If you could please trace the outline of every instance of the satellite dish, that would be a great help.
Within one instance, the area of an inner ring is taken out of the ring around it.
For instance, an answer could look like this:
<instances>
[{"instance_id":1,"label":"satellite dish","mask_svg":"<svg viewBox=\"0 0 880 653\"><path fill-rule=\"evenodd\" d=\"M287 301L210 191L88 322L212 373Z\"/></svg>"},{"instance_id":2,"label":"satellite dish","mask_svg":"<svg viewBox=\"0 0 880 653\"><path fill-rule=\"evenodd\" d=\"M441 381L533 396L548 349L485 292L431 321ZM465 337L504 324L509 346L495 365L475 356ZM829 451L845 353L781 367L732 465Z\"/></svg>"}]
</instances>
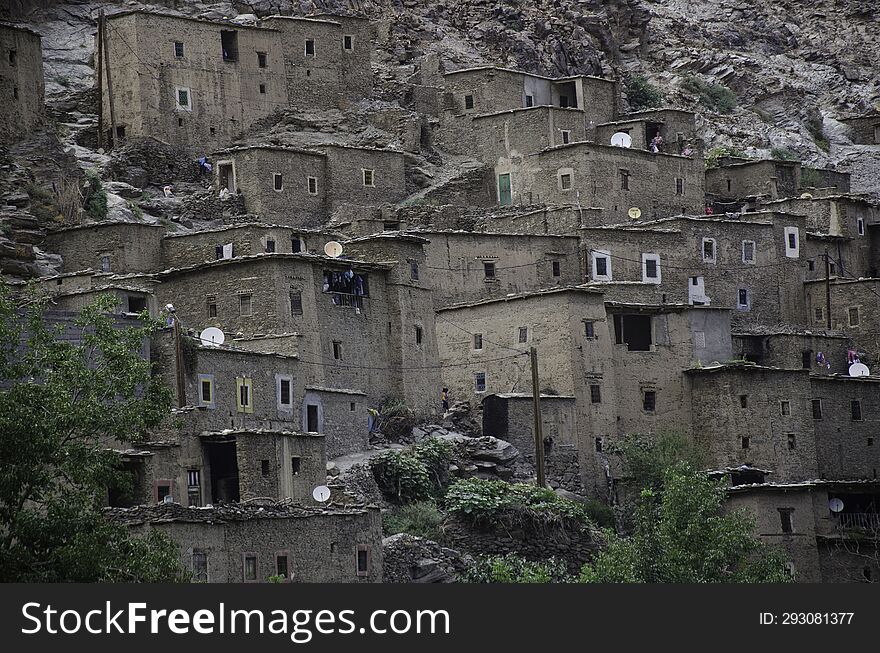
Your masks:
<instances>
[{"instance_id":1,"label":"satellite dish","mask_svg":"<svg viewBox=\"0 0 880 653\"><path fill-rule=\"evenodd\" d=\"M832 512L837 513L841 512L844 507L843 501L839 498L833 498L829 500L829 508Z\"/></svg>"},{"instance_id":2,"label":"satellite dish","mask_svg":"<svg viewBox=\"0 0 880 653\"><path fill-rule=\"evenodd\" d=\"M165 495L163 498L163 503L166 504L170 504L174 502L172 495Z\"/></svg>"},{"instance_id":3,"label":"satellite dish","mask_svg":"<svg viewBox=\"0 0 880 653\"><path fill-rule=\"evenodd\" d=\"M330 497L331 492L329 488L325 485L321 485L314 488L313 492L313 496L315 500L322 503L327 501Z\"/></svg>"},{"instance_id":4,"label":"satellite dish","mask_svg":"<svg viewBox=\"0 0 880 653\"><path fill-rule=\"evenodd\" d=\"M853 363L849 368L849 376L854 377L867 376L870 374L869 369L865 364L861 363Z\"/></svg>"},{"instance_id":5,"label":"satellite dish","mask_svg":"<svg viewBox=\"0 0 880 653\"><path fill-rule=\"evenodd\" d=\"M628 215L631 219L636 220L640 218L642 213L638 207L633 207L628 210Z\"/></svg>"},{"instance_id":6,"label":"satellite dish","mask_svg":"<svg viewBox=\"0 0 880 653\"><path fill-rule=\"evenodd\" d=\"M343 250L343 246L339 242L335 241L330 241L325 244L324 249L325 254L330 257L334 258L338 258L342 254Z\"/></svg>"},{"instance_id":7,"label":"satellite dish","mask_svg":"<svg viewBox=\"0 0 880 653\"><path fill-rule=\"evenodd\" d=\"M224 343L225 337L223 331L215 327L208 327L201 332L199 338L203 345L214 346L218 346Z\"/></svg>"},{"instance_id":8,"label":"satellite dish","mask_svg":"<svg viewBox=\"0 0 880 653\"><path fill-rule=\"evenodd\" d=\"M624 132L617 132L612 135L611 140L611 145L621 147L630 148L632 144L632 138L628 133Z\"/></svg>"},{"instance_id":9,"label":"satellite dish","mask_svg":"<svg viewBox=\"0 0 880 653\"><path fill-rule=\"evenodd\" d=\"M800 199L813 199L813 195L811 193L805 192L800 197Z\"/></svg>"}]
</instances>

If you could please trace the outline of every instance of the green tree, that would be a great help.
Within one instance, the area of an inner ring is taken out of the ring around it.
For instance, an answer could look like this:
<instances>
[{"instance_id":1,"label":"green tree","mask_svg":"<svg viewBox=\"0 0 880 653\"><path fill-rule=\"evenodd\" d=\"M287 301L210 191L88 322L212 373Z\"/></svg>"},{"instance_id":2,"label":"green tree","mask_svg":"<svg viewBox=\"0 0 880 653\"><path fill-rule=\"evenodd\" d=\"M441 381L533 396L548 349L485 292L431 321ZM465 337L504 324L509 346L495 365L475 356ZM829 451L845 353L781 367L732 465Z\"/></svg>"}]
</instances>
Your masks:
<instances>
[{"instance_id":1,"label":"green tree","mask_svg":"<svg viewBox=\"0 0 880 653\"><path fill-rule=\"evenodd\" d=\"M753 535L753 520L743 512L724 512L726 490L723 485L685 463L676 463L664 473L662 493L650 488L642 491L635 517L635 529L631 537L609 535L609 544L591 564L583 566L581 582L671 583L748 582L786 582L790 580L781 554L763 543Z\"/></svg>"},{"instance_id":2,"label":"green tree","mask_svg":"<svg viewBox=\"0 0 880 653\"><path fill-rule=\"evenodd\" d=\"M141 327L121 329L110 313L116 299L106 295L84 310L66 330L45 318L46 301L31 291L13 300L6 285L0 284L0 581L43 582L155 582L182 579L177 549L167 537L156 533L142 539L131 536L125 527L107 520L100 509L109 485L121 482L117 455L110 449L115 442L140 440L168 414L171 392L152 375L151 363L142 356L144 342L156 325L145 316Z\"/></svg>"},{"instance_id":3,"label":"green tree","mask_svg":"<svg viewBox=\"0 0 880 653\"><path fill-rule=\"evenodd\" d=\"M677 433L663 433L658 436L636 434L626 435L619 444L609 447L610 451L621 456L626 477L636 483L639 489L648 488L661 490L667 470L679 462L686 462L698 469L703 463L703 453L693 441Z\"/></svg>"},{"instance_id":4,"label":"green tree","mask_svg":"<svg viewBox=\"0 0 880 653\"><path fill-rule=\"evenodd\" d=\"M660 91L643 76L638 75L628 78L625 84L627 97L631 110L638 111L661 106L663 102L663 97Z\"/></svg>"},{"instance_id":5,"label":"green tree","mask_svg":"<svg viewBox=\"0 0 880 653\"><path fill-rule=\"evenodd\" d=\"M569 583L575 580L568 572L564 563L553 558L540 561L530 561L512 553L501 556L482 556L476 559L474 564L466 569L460 576L460 582L475 583Z\"/></svg>"}]
</instances>

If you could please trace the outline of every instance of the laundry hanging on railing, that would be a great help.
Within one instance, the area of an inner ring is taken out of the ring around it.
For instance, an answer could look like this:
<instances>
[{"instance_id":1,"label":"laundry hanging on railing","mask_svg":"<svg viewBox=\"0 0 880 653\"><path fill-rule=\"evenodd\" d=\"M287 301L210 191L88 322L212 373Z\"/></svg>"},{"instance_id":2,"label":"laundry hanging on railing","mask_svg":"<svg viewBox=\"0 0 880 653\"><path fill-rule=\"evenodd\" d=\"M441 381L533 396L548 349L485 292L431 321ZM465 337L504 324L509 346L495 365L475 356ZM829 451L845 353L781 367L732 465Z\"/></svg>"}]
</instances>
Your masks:
<instances>
[{"instance_id":1,"label":"laundry hanging on railing","mask_svg":"<svg viewBox=\"0 0 880 653\"><path fill-rule=\"evenodd\" d=\"M324 270L323 292L362 296L368 296L369 294L367 275L355 273L351 270L341 271L336 271Z\"/></svg>"}]
</instances>

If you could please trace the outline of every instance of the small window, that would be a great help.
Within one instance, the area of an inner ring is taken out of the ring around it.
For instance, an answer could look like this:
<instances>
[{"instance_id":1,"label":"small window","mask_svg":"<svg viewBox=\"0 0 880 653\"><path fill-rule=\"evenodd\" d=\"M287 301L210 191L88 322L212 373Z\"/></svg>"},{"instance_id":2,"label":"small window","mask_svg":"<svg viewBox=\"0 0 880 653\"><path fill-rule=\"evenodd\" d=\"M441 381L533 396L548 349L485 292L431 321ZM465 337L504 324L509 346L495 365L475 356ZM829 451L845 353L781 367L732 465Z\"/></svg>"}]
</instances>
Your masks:
<instances>
[{"instance_id":1,"label":"small window","mask_svg":"<svg viewBox=\"0 0 880 653\"><path fill-rule=\"evenodd\" d=\"M749 293L748 289L743 288L739 288L737 292L737 305L738 309L743 310L747 310L750 306L750 302Z\"/></svg>"},{"instance_id":2,"label":"small window","mask_svg":"<svg viewBox=\"0 0 880 653\"><path fill-rule=\"evenodd\" d=\"M350 411L356 411L357 404L355 403L357 402L350 402Z\"/></svg>"},{"instance_id":3,"label":"small window","mask_svg":"<svg viewBox=\"0 0 880 653\"><path fill-rule=\"evenodd\" d=\"M257 52L257 62L259 68L267 68L267 53L263 52Z\"/></svg>"},{"instance_id":4,"label":"small window","mask_svg":"<svg viewBox=\"0 0 880 653\"><path fill-rule=\"evenodd\" d=\"M816 324L820 324L825 322L824 309L825 308L819 307L814 308L814 320Z\"/></svg>"},{"instance_id":5,"label":"small window","mask_svg":"<svg viewBox=\"0 0 880 653\"><path fill-rule=\"evenodd\" d=\"M201 374L198 376L199 382L199 405L212 408L214 407L214 379L213 375L205 375Z\"/></svg>"},{"instance_id":6,"label":"small window","mask_svg":"<svg viewBox=\"0 0 880 653\"><path fill-rule=\"evenodd\" d=\"M200 470L196 469L187 470L187 490L188 506L200 507L201 503L201 495Z\"/></svg>"},{"instance_id":7,"label":"small window","mask_svg":"<svg viewBox=\"0 0 880 653\"><path fill-rule=\"evenodd\" d=\"M234 62L238 60L238 32L231 30L221 30L221 43L223 60L229 62Z\"/></svg>"},{"instance_id":8,"label":"small window","mask_svg":"<svg viewBox=\"0 0 880 653\"><path fill-rule=\"evenodd\" d=\"M794 510L791 508L780 508L778 510L780 515L781 527L783 533L793 533L793 519L792 519Z\"/></svg>"},{"instance_id":9,"label":"small window","mask_svg":"<svg viewBox=\"0 0 880 653\"><path fill-rule=\"evenodd\" d=\"M787 445L789 450L796 450L796 435L791 433L787 434Z\"/></svg>"},{"instance_id":10,"label":"small window","mask_svg":"<svg viewBox=\"0 0 880 653\"><path fill-rule=\"evenodd\" d=\"M562 144L569 144L571 140L571 134L570 130L561 130L561 140Z\"/></svg>"},{"instance_id":11,"label":"small window","mask_svg":"<svg viewBox=\"0 0 880 653\"><path fill-rule=\"evenodd\" d=\"M192 565L193 569L192 580L193 582L204 583L208 582L207 554L203 551L197 549L193 549L192 554Z\"/></svg>"},{"instance_id":12,"label":"small window","mask_svg":"<svg viewBox=\"0 0 880 653\"><path fill-rule=\"evenodd\" d=\"M177 109L187 111L192 111L192 102L191 91L189 88L177 87L175 96Z\"/></svg>"},{"instance_id":13,"label":"small window","mask_svg":"<svg viewBox=\"0 0 880 653\"><path fill-rule=\"evenodd\" d=\"M312 404L308 404L306 414L306 430L310 433L315 433L319 432L318 405Z\"/></svg>"},{"instance_id":14,"label":"small window","mask_svg":"<svg viewBox=\"0 0 880 653\"><path fill-rule=\"evenodd\" d=\"M164 502L165 498L172 496L172 481L168 480L157 480L155 487L155 501L159 503Z\"/></svg>"},{"instance_id":15,"label":"small window","mask_svg":"<svg viewBox=\"0 0 880 653\"><path fill-rule=\"evenodd\" d=\"M478 372L474 374L475 387L475 391L479 393L486 391L486 374L483 372Z\"/></svg>"},{"instance_id":16,"label":"small window","mask_svg":"<svg viewBox=\"0 0 880 653\"><path fill-rule=\"evenodd\" d=\"M642 253L642 283L661 283L660 260L660 255L648 253Z\"/></svg>"},{"instance_id":17,"label":"small window","mask_svg":"<svg viewBox=\"0 0 880 653\"><path fill-rule=\"evenodd\" d=\"M684 194L684 178L675 178L675 193L680 196Z\"/></svg>"},{"instance_id":18,"label":"small window","mask_svg":"<svg viewBox=\"0 0 880 653\"><path fill-rule=\"evenodd\" d=\"M858 327L860 323L859 307L849 307L848 310L848 318L850 327Z\"/></svg>"},{"instance_id":19,"label":"small window","mask_svg":"<svg viewBox=\"0 0 880 653\"><path fill-rule=\"evenodd\" d=\"M262 94L266 94L266 84L264 83L260 83L259 86L259 93Z\"/></svg>"},{"instance_id":20,"label":"small window","mask_svg":"<svg viewBox=\"0 0 880 653\"><path fill-rule=\"evenodd\" d=\"M812 409L812 416L814 420L819 420L823 418L822 404L821 399L814 399L811 401Z\"/></svg>"},{"instance_id":21,"label":"small window","mask_svg":"<svg viewBox=\"0 0 880 653\"><path fill-rule=\"evenodd\" d=\"M522 344L528 342L528 327L519 327L518 332L518 343Z\"/></svg>"},{"instance_id":22,"label":"small window","mask_svg":"<svg viewBox=\"0 0 880 653\"><path fill-rule=\"evenodd\" d=\"M620 189L623 190L630 190L630 172L625 169L619 169Z\"/></svg>"},{"instance_id":23,"label":"small window","mask_svg":"<svg viewBox=\"0 0 880 653\"><path fill-rule=\"evenodd\" d=\"M374 178L374 170L370 169L362 169L362 176L363 186L368 187L375 187Z\"/></svg>"},{"instance_id":24,"label":"small window","mask_svg":"<svg viewBox=\"0 0 880 653\"><path fill-rule=\"evenodd\" d=\"M597 384L590 384L590 393L591 403L596 404L601 403L601 386Z\"/></svg>"},{"instance_id":25,"label":"small window","mask_svg":"<svg viewBox=\"0 0 880 653\"><path fill-rule=\"evenodd\" d=\"M741 448L745 450L750 448L750 437L746 436L742 436L741 439Z\"/></svg>"},{"instance_id":26,"label":"small window","mask_svg":"<svg viewBox=\"0 0 880 653\"><path fill-rule=\"evenodd\" d=\"M808 267L808 271L812 272L815 271L815 261L810 259L807 263Z\"/></svg>"},{"instance_id":27,"label":"small window","mask_svg":"<svg viewBox=\"0 0 880 653\"><path fill-rule=\"evenodd\" d=\"M278 402L279 408L289 411L291 409L293 401L292 380L290 377L282 376L278 376Z\"/></svg>"},{"instance_id":28,"label":"small window","mask_svg":"<svg viewBox=\"0 0 880 653\"><path fill-rule=\"evenodd\" d=\"M473 95L469 94L464 96L464 102L466 110L470 110L474 108L474 99Z\"/></svg>"},{"instance_id":29,"label":"small window","mask_svg":"<svg viewBox=\"0 0 880 653\"><path fill-rule=\"evenodd\" d=\"M263 478L268 478L270 474L270 461L267 459L261 459L261 474Z\"/></svg>"},{"instance_id":30,"label":"small window","mask_svg":"<svg viewBox=\"0 0 880 653\"><path fill-rule=\"evenodd\" d=\"M484 275L485 279L490 280L494 280L496 277L496 266L495 262L491 261L483 261Z\"/></svg>"},{"instance_id":31,"label":"small window","mask_svg":"<svg viewBox=\"0 0 880 653\"><path fill-rule=\"evenodd\" d=\"M563 173L559 175L559 185L560 189L564 191L571 190L572 186L572 177L571 173Z\"/></svg>"},{"instance_id":32,"label":"small window","mask_svg":"<svg viewBox=\"0 0 880 653\"><path fill-rule=\"evenodd\" d=\"M184 123L183 118L178 118L178 125L179 127L183 127Z\"/></svg>"},{"instance_id":33,"label":"small window","mask_svg":"<svg viewBox=\"0 0 880 653\"><path fill-rule=\"evenodd\" d=\"M357 576L369 576L371 569L370 551L366 545L357 545L356 570Z\"/></svg>"},{"instance_id":34,"label":"small window","mask_svg":"<svg viewBox=\"0 0 880 653\"><path fill-rule=\"evenodd\" d=\"M243 554L243 578L245 582L257 582L257 558L255 554L247 554Z\"/></svg>"},{"instance_id":35,"label":"small window","mask_svg":"<svg viewBox=\"0 0 880 653\"><path fill-rule=\"evenodd\" d=\"M862 218L857 218L857 231L859 235L864 235L865 233L865 226L864 219Z\"/></svg>"},{"instance_id":36,"label":"small window","mask_svg":"<svg viewBox=\"0 0 880 653\"><path fill-rule=\"evenodd\" d=\"M277 554L276 557L276 575L285 579L289 579L289 575L288 556L285 554Z\"/></svg>"},{"instance_id":37,"label":"small window","mask_svg":"<svg viewBox=\"0 0 880 653\"><path fill-rule=\"evenodd\" d=\"M607 251L592 251L592 272L593 280L612 281L612 273L610 255Z\"/></svg>"},{"instance_id":38,"label":"small window","mask_svg":"<svg viewBox=\"0 0 880 653\"><path fill-rule=\"evenodd\" d=\"M297 236L291 236L291 249L293 253L300 253L303 249L303 244L301 239Z\"/></svg>"},{"instance_id":39,"label":"small window","mask_svg":"<svg viewBox=\"0 0 880 653\"><path fill-rule=\"evenodd\" d=\"M741 394L743 395L739 395L739 399L740 407L743 408L747 408L748 406L748 395L746 394Z\"/></svg>"},{"instance_id":40,"label":"small window","mask_svg":"<svg viewBox=\"0 0 880 653\"><path fill-rule=\"evenodd\" d=\"M307 179L307 183L308 193L312 195L318 195L318 181L316 177L309 176Z\"/></svg>"},{"instance_id":41,"label":"small window","mask_svg":"<svg viewBox=\"0 0 880 653\"><path fill-rule=\"evenodd\" d=\"M290 291L289 295L290 303L290 311L292 316L297 315L303 315L302 297L302 293L299 291Z\"/></svg>"},{"instance_id":42,"label":"small window","mask_svg":"<svg viewBox=\"0 0 880 653\"><path fill-rule=\"evenodd\" d=\"M862 409L860 400L851 400L851 419L854 421L862 421Z\"/></svg>"},{"instance_id":43,"label":"small window","mask_svg":"<svg viewBox=\"0 0 880 653\"><path fill-rule=\"evenodd\" d=\"M693 333L693 341L695 349L706 349L706 331L695 330Z\"/></svg>"},{"instance_id":44,"label":"small window","mask_svg":"<svg viewBox=\"0 0 880 653\"><path fill-rule=\"evenodd\" d=\"M101 271L106 273L111 271L110 260L110 255L102 255L101 258Z\"/></svg>"},{"instance_id":45,"label":"small window","mask_svg":"<svg viewBox=\"0 0 880 653\"><path fill-rule=\"evenodd\" d=\"M216 299L214 296L208 296L206 299L207 314L209 318L216 318L218 315Z\"/></svg>"},{"instance_id":46,"label":"small window","mask_svg":"<svg viewBox=\"0 0 880 653\"><path fill-rule=\"evenodd\" d=\"M332 344L333 356L335 360L342 360L342 351L341 347L342 345L341 341L333 341Z\"/></svg>"},{"instance_id":47,"label":"small window","mask_svg":"<svg viewBox=\"0 0 880 653\"><path fill-rule=\"evenodd\" d=\"M410 272L411 280L419 280L419 265L417 261L410 261Z\"/></svg>"},{"instance_id":48,"label":"small window","mask_svg":"<svg viewBox=\"0 0 880 653\"><path fill-rule=\"evenodd\" d=\"M184 42L175 42L174 45L175 58L183 58L185 53L184 52Z\"/></svg>"},{"instance_id":49,"label":"small window","mask_svg":"<svg viewBox=\"0 0 880 653\"><path fill-rule=\"evenodd\" d=\"M301 458L297 456L291 457L291 471L294 476L299 474L301 470Z\"/></svg>"},{"instance_id":50,"label":"small window","mask_svg":"<svg viewBox=\"0 0 880 653\"><path fill-rule=\"evenodd\" d=\"M238 377L240 378L236 378L237 392L237 411L243 413L253 413L252 396L252 379Z\"/></svg>"},{"instance_id":51,"label":"small window","mask_svg":"<svg viewBox=\"0 0 880 653\"><path fill-rule=\"evenodd\" d=\"M343 49L347 51L353 51L353 41L354 39L352 35L347 34L343 36Z\"/></svg>"},{"instance_id":52,"label":"small window","mask_svg":"<svg viewBox=\"0 0 880 653\"><path fill-rule=\"evenodd\" d=\"M267 239L266 243L265 248L266 253L275 253L276 249L276 243L274 239Z\"/></svg>"},{"instance_id":53,"label":"small window","mask_svg":"<svg viewBox=\"0 0 880 653\"><path fill-rule=\"evenodd\" d=\"M704 262L711 263L716 263L716 241L712 238L702 238L702 258Z\"/></svg>"},{"instance_id":54,"label":"small window","mask_svg":"<svg viewBox=\"0 0 880 653\"><path fill-rule=\"evenodd\" d=\"M19 89L16 85L14 88L13 86L13 98L17 100L18 98L19 100Z\"/></svg>"},{"instance_id":55,"label":"small window","mask_svg":"<svg viewBox=\"0 0 880 653\"><path fill-rule=\"evenodd\" d=\"M742 262L749 264L755 264L755 241L744 240L742 243Z\"/></svg>"},{"instance_id":56,"label":"small window","mask_svg":"<svg viewBox=\"0 0 880 653\"><path fill-rule=\"evenodd\" d=\"M836 266L834 262L830 262L829 265L829 270L830 274L834 275L836 272Z\"/></svg>"},{"instance_id":57,"label":"small window","mask_svg":"<svg viewBox=\"0 0 880 653\"><path fill-rule=\"evenodd\" d=\"M252 316L252 294L239 294L239 308L241 317L247 317Z\"/></svg>"},{"instance_id":58,"label":"small window","mask_svg":"<svg viewBox=\"0 0 880 653\"><path fill-rule=\"evenodd\" d=\"M304 52L305 56L315 56L315 43L314 39L306 39L304 46Z\"/></svg>"},{"instance_id":59,"label":"small window","mask_svg":"<svg viewBox=\"0 0 880 653\"><path fill-rule=\"evenodd\" d=\"M13 67L17 66L17 50L14 49L10 49L8 55L9 65Z\"/></svg>"},{"instance_id":60,"label":"small window","mask_svg":"<svg viewBox=\"0 0 880 653\"><path fill-rule=\"evenodd\" d=\"M475 333L473 336L473 346L474 350L483 350L483 337L481 333Z\"/></svg>"},{"instance_id":61,"label":"small window","mask_svg":"<svg viewBox=\"0 0 880 653\"><path fill-rule=\"evenodd\" d=\"M552 277L561 277L561 265L560 261L552 261L551 265L552 269Z\"/></svg>"},{"instance_id":62,"label":"small window","mask_svg":"<svg viewBox=\"0 0 880 653\"><path fill-rule=\"evenodd\" d=\"M781 400L780 403L780 412L782 416L791 416L791 408L789 400Z\"/></svg>"},{"instance_id":63,"label":"small window","mask_svg":"<svg viewBox=\"0 0 880 653\"><path fill-rule=\"evenodd\" d=\"M215 127L210 127L210 135L216 135L216 131Z\"/></svg>"},{"instance_id":64,"label":"small window","mask_svg":"<svg viewBox=\"0 0 880 653\"><path fill-rule=\"evenodd\" d=\"M591 320L586 320L588 321L584 321L584 333L586 339L596 339L595 330L595 322Z\"/></svg>"},{"instance_id":65,"label":"small window","mask_svg":"<svg viewBox=\"0 0 880 653\"><path fill-rule=\"evenodd\" d=\"M784 228L785 238L785 255L789 258L799 258L799 231L797 227L790 226Z\"/></svg>"},{"instance_id":66,"label":"small window","mask_svg":"<svg viewBox=\"0 0 880 653\"><path fill-rule=\"evenodd\" d=\"M643 409L645 412L654 413L656 409L656 391L650 390L644 390L643 393Z\"/></svg>"},{"instance_id":67,"label":"small window","mask_svg":"<svg viewBox=\"0 0 880 653\"><path fill-rule=\"evenodd\" d=\"M595 450L597 453L601 453L603 451L603 447L604 441L603 437L599 436L600 437L595 437Z\"/></svg>"},{"instance_id":68,"label":"small window","mask_svg":"<svg viewBox=\"0 0 880 653\"><path fill-rule=\"evenodd\" d=\"M526 96L525 94L525 108L529 108L534 106L534 97L531 95L527 94Z\"/></svg>"},{"instance_id":69,"label":"small window","mask_svg":"<svg viewBox=\"0 0 880 653\"><path fill-rule=\"evenodd\" d=\"M421 345L422 343L423 334L422 327L418 326L414 326L415 337L415 341L417 345Z\"/></svg>"},{"instance_id":70,"label":"small window","mask_svg":"<svg viewBox=\"0 0 880 653\"><path fill-rule=\"evenodd\" d=\"M273 187L275 191L283 191L283 175L280 173L273 173Z\"/></svg>"}]
</instances>

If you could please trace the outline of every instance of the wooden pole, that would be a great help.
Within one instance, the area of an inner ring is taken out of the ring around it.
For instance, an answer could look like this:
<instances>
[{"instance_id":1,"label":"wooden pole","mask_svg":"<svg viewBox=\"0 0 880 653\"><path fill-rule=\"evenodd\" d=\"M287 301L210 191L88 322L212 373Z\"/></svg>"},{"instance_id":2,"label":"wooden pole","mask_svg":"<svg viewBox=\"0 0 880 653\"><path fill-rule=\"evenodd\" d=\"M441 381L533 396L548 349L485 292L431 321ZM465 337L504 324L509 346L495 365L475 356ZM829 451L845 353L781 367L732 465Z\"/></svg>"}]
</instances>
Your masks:
<instances>
[{"instance_id":1,"label":"wooden pole","mask_svg":"<svg viewBox=\"0 0 880 653\"><path fill-rule=\"evenodd\" d=\"M98 102L97 106L98 126L97 141L99 150L103 148L103 131L104 133L103 118L103 23L104 13L102 9L98 17L97 46L97 78Z\"/></svg>"},{"instance_id":2,"label":"wooden pole","mask_svg":"<svg viewBox=\"0 0 880 653\"><path fill-rule=\"evenodd\" d=\"M544 452L542 418L540 400L540 392L538 374L538 366L537 351L535 347L531 347L530 352L534 413L535 462L537 475L537 483L538 487L545 487Z\"/></svg>"},{"instance_id":3,"label":"wooden pole","mask_svg":"<svg viewBox=\"0 0 880 653\"><path fill-rule=\"evenodd\" d=\"M176 383L177 387L178 403L178 407L183 408L186 404L184 373L182 350L181 334L179 320L175 314L172 314L173 322L173 330L175 342Z\"/></svg>"},{"instance_id":4,"label":"wooden pole","mask_svg":"<svg viewBox=\"0 0 880 653\"><path fill-rule=\"evenodd\" d=\"M106 29L106 20L103 10L101 10L101 24L103 33L102 37L104 54L104 61L106 68L107 88L111 121L111 143L114 148L118 139L118 133L112 84L110 55Z\"/></svg>"},{"instance_id":5,"label":"wooden pole","mask_svg":"<svg viewBox=\"0 0 880 653\"><path fill-rule=\"evenodd\" d=\"M828 330L832 330L831 303L830 270L830 264L827 246L824 251L825 265L825 280L826 302L826 321Z\"/></svg>"}]
</instances>

